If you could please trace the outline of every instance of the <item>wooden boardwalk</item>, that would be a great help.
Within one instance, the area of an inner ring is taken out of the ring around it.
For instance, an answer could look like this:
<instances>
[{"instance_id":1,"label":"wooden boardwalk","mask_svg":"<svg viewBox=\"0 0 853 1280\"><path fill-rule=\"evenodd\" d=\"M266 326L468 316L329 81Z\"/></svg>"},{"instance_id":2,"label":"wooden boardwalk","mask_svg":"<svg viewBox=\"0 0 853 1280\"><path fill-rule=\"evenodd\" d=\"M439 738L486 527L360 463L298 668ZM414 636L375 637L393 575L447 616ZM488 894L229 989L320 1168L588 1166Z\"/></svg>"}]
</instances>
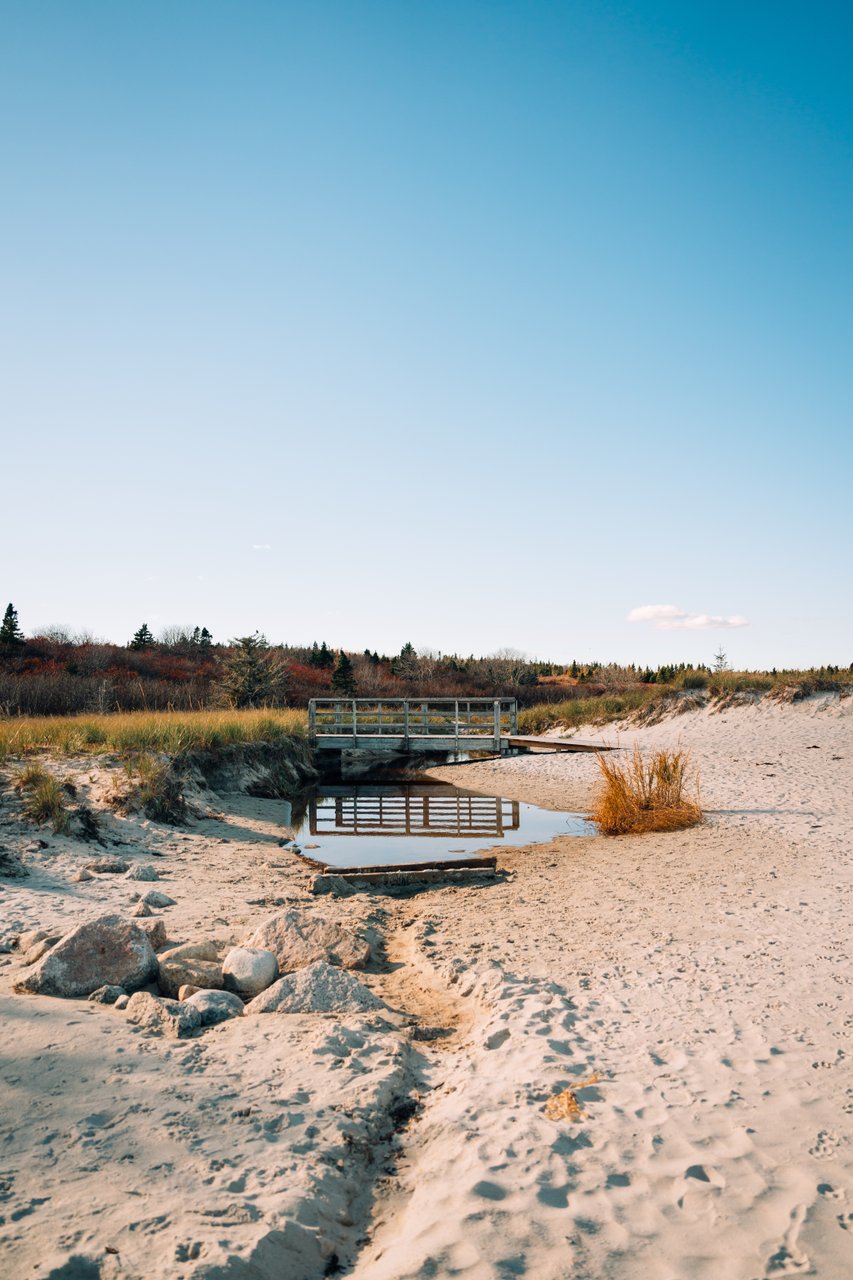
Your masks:
<instances>
[{"instance_id":1,"label":"wooden boardwalk","mask_svg":"<svg viewBox=\"0 0 853 1280\"><path fill-rule=\"evenodd\" d=\"M309 701L309 734L315 749L335 751L365 750L373 752L392 751L407 754L420 752L451 753L484 752L502 754L519 751L593 752L613 749L576 739L543 738L518 734L517 700L476 698L458 699L368 699L326 698Z\"/></svg>"}]
</instances>

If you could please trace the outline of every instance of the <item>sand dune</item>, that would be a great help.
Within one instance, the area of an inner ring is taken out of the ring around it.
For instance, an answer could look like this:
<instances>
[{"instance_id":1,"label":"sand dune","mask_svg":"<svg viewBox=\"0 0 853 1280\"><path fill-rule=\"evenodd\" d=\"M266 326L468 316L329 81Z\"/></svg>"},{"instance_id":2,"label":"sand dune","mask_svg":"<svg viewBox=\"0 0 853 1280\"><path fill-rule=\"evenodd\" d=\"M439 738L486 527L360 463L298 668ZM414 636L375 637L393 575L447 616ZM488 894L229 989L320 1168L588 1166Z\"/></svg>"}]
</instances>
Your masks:
<instances>
[{"instance_id":1,"label":"sand dune","mask_svg":"<svg viewBox=\"0 0 853 1280\"><path fill-rule=\"evenodd\" d=\"M853 966L850 958L853 701L827 696L784 707L769 702L687 714L619 737L624 742L683 742L694 753L709 819L695 830L635 838L569 839L500 855L510 877L487 888L434 888L410 898L309 899L309 874L278 846L282 811L273 801L221 797L224 821L208 816L184 832L117 818L110 832L128 857L155 861L176 906L165 911L171 938L238 938L285 899L346 920L372 938L377 959L361 977L396 1012L364 1015L258 1015L229 1022L186 1041L168 1041L133 1027L112 1007L10 994L22 964L17 951L0 957L0 1010L6 1030L0 1072L0 1270L13 1277L310 1278L339 1273L374 1280L454 1276L602 1280L757 1280L790 1274L842 1280L853 1272ZM0 843L25 849L30 879L1 882L0 936L129 905L135 884L110 875L72 882L91 849L54 836L40 850L6 805ZM591 757L554 755L478 764L447 771L453 782L558 807L585 808L597 769ZM576 1119L547 1119L548 1097L574 1086L582 1114Z\"/></svg>"}]
</instances>

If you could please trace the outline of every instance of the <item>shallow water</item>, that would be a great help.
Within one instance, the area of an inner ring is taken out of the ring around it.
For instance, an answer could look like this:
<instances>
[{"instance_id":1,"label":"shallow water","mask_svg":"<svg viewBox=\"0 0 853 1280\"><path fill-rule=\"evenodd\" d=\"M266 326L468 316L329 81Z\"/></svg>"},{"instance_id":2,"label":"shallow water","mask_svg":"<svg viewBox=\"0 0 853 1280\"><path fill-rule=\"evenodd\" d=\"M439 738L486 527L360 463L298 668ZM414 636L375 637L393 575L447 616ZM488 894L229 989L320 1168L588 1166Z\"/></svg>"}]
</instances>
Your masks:
<instances>
[{"instance_id":1,"label":"shallow water","mask_svg":"<svg viewBox=\"0 0 853 1280\"><path fill-rule=\"evenodd\" d=\"M548 841L557 835L594 836L597 829L580 814L547 810L534 805L466 791L446 783L410 783L322 785L307 796L304 814L294 804L293 823L295 842L307 856L334 868L392 865L467 858L497 847L513 847Z\"/></svg>"}]
</instances>

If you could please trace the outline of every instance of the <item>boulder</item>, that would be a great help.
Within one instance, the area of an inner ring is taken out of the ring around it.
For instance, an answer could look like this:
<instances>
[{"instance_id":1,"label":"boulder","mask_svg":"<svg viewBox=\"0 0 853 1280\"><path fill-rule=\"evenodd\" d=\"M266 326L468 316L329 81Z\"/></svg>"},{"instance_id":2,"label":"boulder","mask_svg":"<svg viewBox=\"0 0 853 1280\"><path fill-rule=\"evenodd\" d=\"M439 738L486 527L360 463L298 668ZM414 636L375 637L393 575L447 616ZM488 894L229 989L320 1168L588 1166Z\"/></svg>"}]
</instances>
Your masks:
<instances>
[{"instance_id":1,"label":"boulder","mask_svg":"<svg viewBox=\"0 0 853 1280\"><path fill-rule=\"evenodd\" d=\"M214 962L219 962L223 947L211 939L173 945L159 957L161 961L196 960Z\"/></svg>"},{"instance_id":2,"label":"boulder","mask_svg":"<svg viewBox=\"0 0 853 1280\"><path fill-rule=\"evenodd\" d=\"M129 1000L126 1006L126 1013L129 1020L144 1029L160 1032L171 1038L183 1038L190 1035L202 1025L202 1019L199 1010L186 1003L180 1003L174 1000L157 997L146 992L136 992Z\"/></svg>"},{"instance_id":3,"label":"boulder","mask_svg":"<svg viewBox=\"0 0 853 1280\"><path fill-rule=\"evenodd\" d=\"M158 951L166 946L167 940L167 934L165 924L162 918L155 918L150 920L140 920L138 925L147 935L154 950Z\"/></svg>"},{"instance_id":4,"label":"boulder","mask_svg":"<svg viewBox=\"0 0 853 1280\"><path fill-rule=\"evenodd\" d=\"M100 987L109 984L133 990L148 983L157 973L157 960L147 934L134 923L120 916L107 914L80 925L65 936L15 984L15 990L69 998L87 996Z\"/></svg>"},{"instance_id":5,"label":"boulder","mask_svg":"<svg viewBox=\"0 0 853 1280\"><path fill-rule=\"evenodd\" d=\"M159 874L152 864L133 865L126 873L125 878L130 880L151 882L159 880Z\"/></svg>"},{"instance_id":6,"label":"boulder","mask_svg":"<svg viewBox=\"0 0 853 1280\"><path fill-rule=\"evenodd\" d=\"M226 989L248 998L254 997L271 985L278 976L278 967L275 955L271 951L259 948L235 947L230 950L223 961L223 973L224 985Z\"/></svg>"},{"instance_id":7,"label":"boulder","mask_svg":"<svg viewBox=\"0 0 853 1280\"><path fill-rule=\"evenodd\" d=\"M305 968L282 978L246 1005L245 1013L329 1013L361 1012L388 1008L366 986L352 975L320 960Z\"/></svg>"},{"instance_id":8,"label":"boulder","mask_svg":"<svg viewBox=\"0 0 853 1280\"><path fill-rule=\"evenodd\" d=\"M126 993L117 998L114 1004L114 1008L117 1010L122 1010L126 1008L130 998Z\"/></svg>"},{"instance_id":9,"label":"boulder","mask_svg":"<svg viewBox=\"0 0 853 1280\"><path fill-rule=\"evenodd\" d=\"M130 913L133 917L138 918L152 917L154 913L148 904L140 899L132 909Z\"/></svg>"},{"instance_id":10,"label":"boulder","mask_svg":"<svg viewBox=\"0 0 853 1280\"><path fill-rule=\"evenodd\" d=\"M165 995L177 1000L181 986L191 985L201 990L220 989L224 986L221 963L188 958L168 959L172 952L166 951L158 956L159 968L157 981L159 990Z\"/></svg>"},{"instance_id":11,"label":"boulder","mask_svg":"<svg viewBox=\"0 0 853 1280\"><path fill-rule=\"evenodd\" d=\"M202 1026L212 1026L231 1018L243 1016L244 1008L242 1000L230 991L200 990L192 995L185 1001L185 1005L196 1009L200 1014Z\"/></svg>"},{"instance_id":12,"label":"boulder","mask_svg":"<svg viewBox=\"0 0 853 1280\"><path fill-rule=\"evenodd\" d=\"M109 1005L114 1005L119 999L127 994L121 986L111 985L105 985L92 992L88 997L88 1001L98 1003Z\"/></svg>"},{"instance_id":13,"label":"boulder","mask_svg":"<svg viewBox=\"0 0 853 1280\"><path fill-rule=\"evenodd\" d=\"M151 890L142 897L141 901L148 906L154 908L161 908L176 905L175 900L160 891L155 890Z\"/></svg>"},{"instance_id":14,"label":"boulder","mask_svg":"<svg viewBox=\"0 0 853 1280\"><path fill-rule=\"evenodd\" d=\"M178 1000L182 1002L188 999L202 989L197 987L192 984L183 984L178 991Z\"/></svg>"},{"instance_id":15,"label":"boulder","mask_svg":"<svg viewBox=\"0 0 853 1280\"><path fill-rule=\"evenodd\" d=\"M73 881L79 883L93 880L95 878L91 871L87 870L85 867L81 869L72 877Z\"/></svg>"},{"instance_id":16,"label":"boulder","mask_svg":"<svg viewBox=\"0 0 853 1280\"><path fill-rule=\"evenodd\" d=\"M347 969L361 969L369 962L371 953L369 944L353 932L336 922L294 907L268 919L243 940L243 947L261 948L271 951L276 958L280 973L286 973L303 968L317 960L323 960Z\"/></svg>"}]
</instances>

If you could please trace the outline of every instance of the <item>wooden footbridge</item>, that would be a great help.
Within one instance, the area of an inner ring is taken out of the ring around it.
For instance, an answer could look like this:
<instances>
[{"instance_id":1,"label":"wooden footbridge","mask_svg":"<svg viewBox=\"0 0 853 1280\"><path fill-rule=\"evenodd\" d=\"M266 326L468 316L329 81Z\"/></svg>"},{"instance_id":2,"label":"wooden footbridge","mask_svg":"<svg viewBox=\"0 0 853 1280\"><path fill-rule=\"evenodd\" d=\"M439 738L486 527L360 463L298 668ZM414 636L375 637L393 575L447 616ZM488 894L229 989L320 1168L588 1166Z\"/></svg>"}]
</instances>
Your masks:
<instances>
[{"instance_id":1,"label":"wooden footbridge","mask_svg":"<svg viewBox=\"0 0 853 1280\"><path fill-rule=\"evenodd\" d=\"M317 750L416 753L477 753L512 754L523 751L542 751L593 752L610 749L599 744L570 739L548 738L518 734L517 700L477 698L457 699L372 699L320 698L309 701L309 731L312 743Z\"/></svg>"}]
</instances>

